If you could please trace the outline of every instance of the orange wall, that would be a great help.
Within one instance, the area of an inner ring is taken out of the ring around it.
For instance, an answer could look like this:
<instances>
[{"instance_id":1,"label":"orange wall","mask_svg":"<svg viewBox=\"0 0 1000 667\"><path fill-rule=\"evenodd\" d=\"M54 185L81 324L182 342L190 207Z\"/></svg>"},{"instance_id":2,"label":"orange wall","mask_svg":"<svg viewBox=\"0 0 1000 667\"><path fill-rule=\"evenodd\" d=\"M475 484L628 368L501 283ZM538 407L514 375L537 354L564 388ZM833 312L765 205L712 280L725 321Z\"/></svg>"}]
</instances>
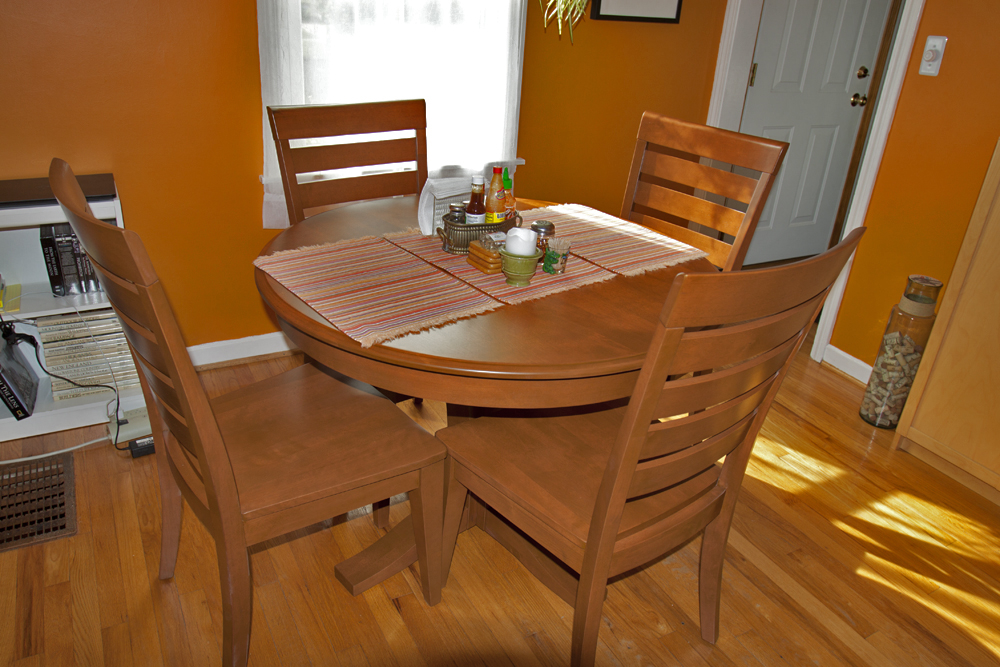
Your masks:
<instances>
[{"instance_id":1,"label":"orange wall","mask_svg":"<svg viewBox=\"0 0 1000 667\"><path fill-rule=\"evenodd\" d=\"M868 230L855 259L831 344L868 364L873 363L891 306L899 300L909 274L922 273L948 281L1000 131L1000 40L1000 4L978 0L927 0L904 84L866 220ZM926 35L943 35L949 38L938 77L918 76L917 71Z\"/></svg>"},{"instance_id":2,"label":"orange wall","mask_svg":"<svg viewBox=\"0 0 1000 667\"><path fill-rule=\"evenodd\" d=\"M251 261L274 233L261 230L261 104L255 3L245 0L177 0L158 2L32 0L28 2L4 2L0 22L0 129L0 179L43 177L53 156L67 160L77 173L114 172L122 202L126 226L141 233L165 284L189 345L274 331L254 286Z\"/></svg>"},{"instance_id":3,"label":"orange wall","mask_svg":"<svg viewBox=\"0 0 1000 667\"><path fill-rule=\"evenodd\" d=\"M555 22L544 28L539 2L529 0L526 33L518 147L518 154L526 163L517 170L516 196L585 204L613 214L619 214L639 122L643 111L652 110L689 121L704 122L707 115L726 0L691 0L684 2L679 24L597 21L586 18L576 25L572 44L566 31L560 39Z\"/></svg>"},{"instance_id":4,"label":"orange wall","mask_svg":"<svg viewBox=\"0 0 1000 667\"><path fill-rule=\"evenodd\" d=\"M114 172L123 205L126 226L142 234L167 289L189 345L276 331L253 285L251 261L275 232L261 230L261 109L255 4L245 0L177 0L163 3L102 0L71 4L60 0L4 3L0 25L0 85L5 103L0 106L0 179L43 177L53 156L65 158L78 173ZM518 154L528 161L518 173L517 194L588 204L610 212L618 212L639 119L645 108L700 122L706 116L726 0L687 1L678 25L583 20L575 30L575 45L552 25L544 29L537 1L529 3Z\"/></svg>"}]
</instances>

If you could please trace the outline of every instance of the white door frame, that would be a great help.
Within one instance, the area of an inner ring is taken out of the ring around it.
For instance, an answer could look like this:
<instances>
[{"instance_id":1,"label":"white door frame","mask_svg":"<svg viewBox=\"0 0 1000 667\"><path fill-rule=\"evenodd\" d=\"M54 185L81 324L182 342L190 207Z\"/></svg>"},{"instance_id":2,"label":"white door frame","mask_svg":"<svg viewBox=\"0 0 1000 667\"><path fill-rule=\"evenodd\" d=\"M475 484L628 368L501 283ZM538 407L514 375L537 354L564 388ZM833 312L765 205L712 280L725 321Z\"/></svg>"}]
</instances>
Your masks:
<instances>
[{"instance_id":1,"label":"white door frame","mask_svg":"<svg viewBox=\"0 0 1000 667\"><path fill-rule=\"evenodd\" d=\"M863 153L854 192L844 223L844 235L864 224L865 219L915 40L925 0L904 0L899 25L888 61L871 126L868 140ZM736 131L739 127L759 24L764 0L728 0L719 50L707 124ZM822 312L810 356L817 361L825 361L866 383L871 367L829 345L851 267L852 257L833 286Z\"/></svg>"}]
</instances>

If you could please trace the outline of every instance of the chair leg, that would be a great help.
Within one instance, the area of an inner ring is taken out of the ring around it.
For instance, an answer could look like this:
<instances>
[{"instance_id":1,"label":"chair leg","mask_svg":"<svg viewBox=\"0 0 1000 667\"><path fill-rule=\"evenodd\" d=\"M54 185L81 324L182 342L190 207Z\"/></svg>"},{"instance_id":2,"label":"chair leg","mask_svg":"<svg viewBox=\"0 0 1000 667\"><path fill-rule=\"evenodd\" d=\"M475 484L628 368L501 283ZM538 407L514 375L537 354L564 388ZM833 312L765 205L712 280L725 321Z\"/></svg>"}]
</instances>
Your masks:
<instances>
[{"instance_id":1,"label":"chair leg","mask_svg":"<svg viewBox=\"0 0 1000 667\"><path fill-rule=\"evenodd\" d=\"M593 667L596 660L596 652L604 602L607 588L607 575L600 577L582 577L579 585L574 613L571 649L571 667Z\"/></svg>"},{"instance_id":2,"label":"chair leg","mask_svg":"<svg viewBox=\"0 0 1000 667\"><path fill-rule=\"evenodd\" d=\"M372 516L375 526L380 529L386 529L389 525L390 499L383 499L372 504Z\"/></svg>"},{"instance_id":3,"label":"chair leg","mask_svg":"<svg viewBox=\"0 0 1000 667\"><path fill-rule=\"evenodd\" d=\"M420 488L410 492L411 513L422 587L425 600L430 605L436 605L441 600L441 580L443 498L444 476L444 461L420 469Z\"/></svg>"},{"instance_id":4,"label":"chair leg","mask_svg":"<svg viewBox=\"0 0 1000 667\"><path fill-rule=\"evenodd\" d=\"M468 493L467 488L458 482L455 476L455 460L449 455L445 462L445 507L443 533L442 564L442 585L446 585L449 575L458 535L460 531Z\"/></svg>"},{"instance_id":5,"label":"chair leg","mask_svg":"<svg viewBox=\"0 0 1000 667\"><path fill-rule=\"evenodd\" d=\"M249 556L246 546L227 549L221 540L217 540L216 546L219 566L223 615L223 665L230 667L246 667L248 659L253 603Z\"/></svg>"},{"instance_id":6,"label":"chair leg","mask_svg":"<svg viewBox=\"0 0 1000 667\"><path fill-rule=\"evenodd\" d=\"M157 451L157 467L159 482L161 509L161 545L159 579L169 579L173 576L178 554L183 508L183 501L181 492L171 471L165 455L161 456Z\"/></svg>"},{"instance_id":7,"label":"chair leg","mask_svg":"<svg viewBox=\"0 0 1000 667\"><path fill-rule=\"evenodd\" d=\"M699 610L702 639L715 645L719 636L722 577L724 560L731 521L731 516L724 512L706 526L702 538L699 572Z\"/></svg>"}]
</instances>

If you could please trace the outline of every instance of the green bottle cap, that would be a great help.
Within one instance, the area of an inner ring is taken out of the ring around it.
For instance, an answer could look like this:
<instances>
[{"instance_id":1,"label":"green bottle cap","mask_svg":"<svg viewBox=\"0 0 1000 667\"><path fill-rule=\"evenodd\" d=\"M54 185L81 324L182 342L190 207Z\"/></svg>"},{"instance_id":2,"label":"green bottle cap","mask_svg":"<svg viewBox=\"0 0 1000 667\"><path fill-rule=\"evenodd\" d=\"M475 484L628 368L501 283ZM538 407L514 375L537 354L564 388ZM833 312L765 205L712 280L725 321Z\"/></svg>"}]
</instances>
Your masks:
<instances>
[{"instance_id":1,"label":"green bottle cap","mask_svg":"<svg viewBox=\"0 0 1000 667\"><path fill-rule=\"evenodd\" d=\"M508 172L508 168L504 167L502 177L504 188L509 190L512 186L512 180Z\"/></svg>"}]
</instances>

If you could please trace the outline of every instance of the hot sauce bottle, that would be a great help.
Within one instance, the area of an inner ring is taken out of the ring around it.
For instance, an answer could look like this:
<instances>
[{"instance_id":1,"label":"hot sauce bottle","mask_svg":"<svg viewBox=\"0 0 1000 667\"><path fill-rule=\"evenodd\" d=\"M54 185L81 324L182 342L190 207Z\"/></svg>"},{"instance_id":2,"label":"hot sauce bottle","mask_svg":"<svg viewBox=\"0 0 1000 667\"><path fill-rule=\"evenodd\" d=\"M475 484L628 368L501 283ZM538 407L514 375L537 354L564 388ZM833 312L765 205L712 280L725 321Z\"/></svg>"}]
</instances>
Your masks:
<instances>
[{"instance_id":1,"label":"hot sauce bottle","mask_svg":"<svg viewBox=\"0 0 1000 667\"><path fill-rule=\"evenodd\" d=\"M487 209L486 209L484 189L484 180L482 176L473 176L470 200L466 209L466 224L481 224L485 222Z\"/></svg>"},{"instance_id":2,"label":"hot sauce bottle","mask_svg":"<svg viewBox=\"0 0 1000 667\"><path fill-rule=\"evenodd\" d=\"M504 187L502 173L502 167L496 166L493 169L493 173L485 204L486 210L485 220L487 224L496 224L503 223L506 217L506 191Z\"/></svg>"}]
</instances>

